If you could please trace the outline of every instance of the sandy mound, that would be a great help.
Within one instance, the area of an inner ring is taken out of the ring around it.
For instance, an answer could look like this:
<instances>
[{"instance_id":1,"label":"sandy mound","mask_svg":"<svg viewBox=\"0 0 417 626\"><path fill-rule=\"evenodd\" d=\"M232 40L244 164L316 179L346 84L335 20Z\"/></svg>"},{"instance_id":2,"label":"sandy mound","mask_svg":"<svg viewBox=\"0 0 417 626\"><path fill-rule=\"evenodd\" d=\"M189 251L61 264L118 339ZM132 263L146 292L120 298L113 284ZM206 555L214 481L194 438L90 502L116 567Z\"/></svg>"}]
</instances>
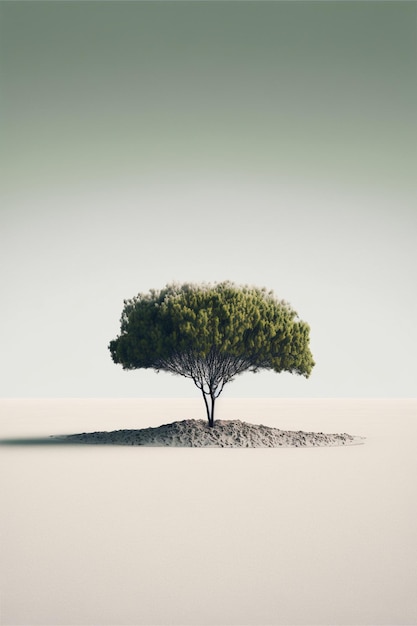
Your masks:
<instances>
[{"instance_id":1,"label":"sandy mound","mask_svg":"<svg viewBox=\"0 0 417 626\"><path fill-rule=\"evenodd\" d=\"M120 430L108 432L98 432L69 435L59 437L60 441L71 443L152 446L194 447L263 448L292 447L335 446L358 444L363 442L363 438L346 434L329 434L297 431L286 431L261 425L255 425L235 420L231 421L217 420L213 428L209 428L208 423L203 420L183 420L156 427L137 430Z\"/></svg>"}]
</instances>

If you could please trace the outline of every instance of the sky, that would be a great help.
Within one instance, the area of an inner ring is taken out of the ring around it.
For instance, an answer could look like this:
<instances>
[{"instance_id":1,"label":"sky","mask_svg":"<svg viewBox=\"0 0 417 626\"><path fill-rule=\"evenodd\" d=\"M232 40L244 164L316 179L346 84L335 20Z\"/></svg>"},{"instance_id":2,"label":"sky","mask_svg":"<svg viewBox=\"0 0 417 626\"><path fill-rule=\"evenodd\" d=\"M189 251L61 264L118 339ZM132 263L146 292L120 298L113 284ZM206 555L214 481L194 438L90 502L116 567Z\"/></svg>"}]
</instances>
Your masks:
<instances>
[{"instance_id":1,"label":"sky","mask_svg":"<svg viewBox=\"0 0 417 626\"><path fill-rule=\"evenodd\" d=\"M107 345L118 333L123 300L171 282L217 282L225 280L271 288L278 297L287 300L311 327L311 348L317 363L310 378L264 372L243 374L225 388L224 396L321 397L385 397L416 396L417 295L415 290L417 261L416 154L417 3L413 2L365 1L246 2L232 1L64 1L0 2L0 107L1 156L0 263L1 268L0 395L4 397L179 397L199 394L189 380L145 370L126 372L112 362Z\"/></svg>"}]
</instances>

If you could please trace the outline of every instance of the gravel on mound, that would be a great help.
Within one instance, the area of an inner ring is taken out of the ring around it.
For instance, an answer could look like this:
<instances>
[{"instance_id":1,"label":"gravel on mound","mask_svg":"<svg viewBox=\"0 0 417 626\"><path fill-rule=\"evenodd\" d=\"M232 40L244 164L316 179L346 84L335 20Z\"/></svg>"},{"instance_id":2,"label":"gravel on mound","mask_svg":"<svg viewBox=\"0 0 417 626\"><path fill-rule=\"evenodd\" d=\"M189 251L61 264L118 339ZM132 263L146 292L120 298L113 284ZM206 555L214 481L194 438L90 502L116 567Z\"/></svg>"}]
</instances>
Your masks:
<instances>
[{"instance_id":1,"label":"gravel on mound","mask_svg":"<svg viewBox=\"0 0 417 626\"><path fill-rule=\"evenodd\" d=\"M331 446L338 446L363 443L363 438L345 434L331 434L297 431L286 431L262 425L256 425L236 420L231 421L223 420L216 421L212 429L205 420L184 420L162 425L158 427L151 427L138 430L121 430L106 432L83 433L63 436L55 438L64 443L128 445L145 446L196 447L259 448Z\"/></svg>"}]
</instances>

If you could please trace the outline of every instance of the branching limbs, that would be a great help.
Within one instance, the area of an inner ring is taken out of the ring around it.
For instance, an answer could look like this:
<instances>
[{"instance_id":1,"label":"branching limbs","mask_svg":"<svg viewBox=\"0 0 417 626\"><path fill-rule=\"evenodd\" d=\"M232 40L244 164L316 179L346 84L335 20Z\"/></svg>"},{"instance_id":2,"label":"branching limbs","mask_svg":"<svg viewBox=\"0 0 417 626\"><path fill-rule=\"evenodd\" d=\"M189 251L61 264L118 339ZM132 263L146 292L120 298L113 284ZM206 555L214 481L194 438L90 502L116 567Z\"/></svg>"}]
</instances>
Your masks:
<instances>
[{"instance_id":1,"label":"branching limbs","mask_svg":"<svg viewBox=\"0 0 417 626\"><path fill-rule=\"evenodd\" d=\"M206 356L197 354L192 351L178 352L171 354L169 358L160 359L156 365L158 369L180 375L192 380L203 395L210 427L214 425L214 407L216 399L220 396L226 383L231 381L235 376L245 371L258 369L259 365L254 358L233 355L221 352L213 346Z\"/></svg>"}]
</instances>

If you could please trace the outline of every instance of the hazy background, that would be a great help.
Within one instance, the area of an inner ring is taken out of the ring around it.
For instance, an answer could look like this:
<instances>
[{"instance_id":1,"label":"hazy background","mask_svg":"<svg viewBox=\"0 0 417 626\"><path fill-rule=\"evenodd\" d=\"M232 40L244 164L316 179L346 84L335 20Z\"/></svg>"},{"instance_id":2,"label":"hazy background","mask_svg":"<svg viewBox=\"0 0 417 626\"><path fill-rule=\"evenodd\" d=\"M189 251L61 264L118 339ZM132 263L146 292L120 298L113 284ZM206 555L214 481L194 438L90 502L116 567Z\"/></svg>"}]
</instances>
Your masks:
<instances>
[{"instance_id":1,"label":"hazy background","mask_svg":"<svg viewBox=\"0 0 417 626\"><path fill-rule=\"evenodd\" d=\"M273 374L245 375L224 390L227 396L415 396L417 217L415 201L416 89L416 3L405 2L1 2L1 82L2 186L0 258L1 271L0 396L183 396L197 393L190 382L154 372L124 372L112 362L106 345L117 335L123 299L173 281L232 281L271 287L280 298L286 298L312 327L312 348L317 364L310 380Z\"/></svg>"}]
</instances>

